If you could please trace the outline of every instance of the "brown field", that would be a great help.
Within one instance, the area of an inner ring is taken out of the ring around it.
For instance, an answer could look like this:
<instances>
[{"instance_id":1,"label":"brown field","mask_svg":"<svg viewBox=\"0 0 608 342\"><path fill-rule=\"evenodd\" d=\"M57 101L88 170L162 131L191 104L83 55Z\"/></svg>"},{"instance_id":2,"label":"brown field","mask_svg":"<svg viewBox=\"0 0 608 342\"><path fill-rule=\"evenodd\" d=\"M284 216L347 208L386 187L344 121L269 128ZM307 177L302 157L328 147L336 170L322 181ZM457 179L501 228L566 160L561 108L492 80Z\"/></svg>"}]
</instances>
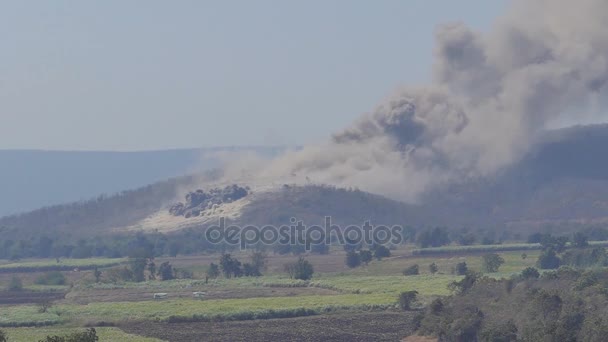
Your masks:
<instances>
[{"instance_id":1,"label":"brown field","mask_svg":"<svg viewBox=\"0 0 608 342\"><path fill-rule=\"evenodd\" d=\"M376 341L398 341L414 332L413 319L416 313L408 312L386 312L347 313L294 318L274 319L250 321L191 323L166 323L148 322L130 323L122 325L121 329L129 333L175 342L198 341L336 341L353 342Z\"/></svg>"},{"instance_id":2,"label":"brown field","mask_svg":"<svg viewBox=\"0 0 608 342\"><path fill-rule=\"evenodd\" d=\"M193 287L188 289L171 290L171 298L192 298L192 292L197 291L206 291L205 299L228 299L243 298L266 297L279 297L309 295L334 295L339 293L336 291L327 289L311 287L294 287L290 288L270 287L248 288L220 288L211 290L202 288ZM88 289L80 291L73 291L68 294L63 302L80 304L84 305L89 303L98 302L150 301L156 291L151 290L131 289Z\"/></svg>"},{"instance_id":3,"label":"brown field","mask_svg":"<svg viewBox=\"0 0 608 342\"><path fill-rule=\"evenodd\" d=\"M23 291L0 291L0 305L9 305L26 304L39 303L45 301L55 301L63 299L66 293L62 291L52 292L45 292Z\"/></svg>"}]
</instances>

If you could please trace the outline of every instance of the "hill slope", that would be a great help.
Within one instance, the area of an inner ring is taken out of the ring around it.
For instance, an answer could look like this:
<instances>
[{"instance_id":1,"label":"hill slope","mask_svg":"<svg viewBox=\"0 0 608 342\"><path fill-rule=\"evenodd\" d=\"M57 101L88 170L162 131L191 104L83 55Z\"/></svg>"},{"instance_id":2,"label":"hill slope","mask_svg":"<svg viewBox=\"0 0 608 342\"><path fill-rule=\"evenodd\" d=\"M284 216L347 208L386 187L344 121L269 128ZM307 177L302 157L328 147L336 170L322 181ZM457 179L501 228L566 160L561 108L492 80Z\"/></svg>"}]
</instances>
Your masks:
<instances>
[{"instance_id":1,"label":"hill slope","mask_svg":"<svg viewBox=\"0 0 608 342\"><path fill-rule=\"evenodd\" d=\"M103 194L110 194L143 186L169 178L184 175L195 170L216 168L220 165L217 153L250 150L269 156L276 155L281 148L263 147L227 147L221 148L167 150L163 151L117 152L43 151L33 150L0 150L0 190L0 216L27 211L42 207L86 199Z\"/></svg>"},{"instance_id":2,"label":"hill slope","mask_svg":"<svg viewBox=\"0 0 608 342\"><path fill-rule=\"evenodd\" d=\"M79 235L94 235L122 231L171 231L216 223L219 216L225 216L238 223L247 224L286 224L292 216L304 220L307 224L322 223L325 215L332 215L335 224L359 224L368 219L375 223L410 225L416 227L428 225L445 225L451 227L487 228L517 230L537 229L547 224L608 222L608 161L605 157L605 149L608 145L608 125L586 126L550 132L541 144L523 160L491 179L470 180L427 194L419 204L405 204L365 192L314 185L299 187L278 184L268 188L254 188L251 195L231 203L226 203L199 217L186 218L169 214L168 207L179 193L176 189L193 191L201 184L196 177L184 177L154 184L144 188L86 202L51 207L16 216L0 219L0 227L7 236L31 236L43 231ZM213 182L219 175L207 174L205 180Z\"/></svg>"}]
</instances>

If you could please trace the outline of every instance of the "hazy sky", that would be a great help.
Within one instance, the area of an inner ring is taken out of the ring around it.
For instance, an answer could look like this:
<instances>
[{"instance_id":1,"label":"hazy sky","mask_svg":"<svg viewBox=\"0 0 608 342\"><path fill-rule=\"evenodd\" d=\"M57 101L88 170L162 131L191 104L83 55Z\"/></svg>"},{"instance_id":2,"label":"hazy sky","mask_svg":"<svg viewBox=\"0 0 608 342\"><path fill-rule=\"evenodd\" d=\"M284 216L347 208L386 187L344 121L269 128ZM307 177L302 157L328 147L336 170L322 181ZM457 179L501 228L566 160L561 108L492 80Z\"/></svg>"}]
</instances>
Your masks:
<instances>
[{"instance_id":1,"label":"hazy sky","mask_svg":"<svg viewBox=\"0 0 608 342\"><path fill-rule=\"evenodd\" d=\"M33 1L16 0L0 2L0 148L130 150L231 145L305 144L322 139L347 125L364 112L369 111L398 85L423 82L430 78L434 28L443 22L462 21L475 28L486 29L505 7L506 0L398 0L213 1Z\"/></svg>"}]
</instances>

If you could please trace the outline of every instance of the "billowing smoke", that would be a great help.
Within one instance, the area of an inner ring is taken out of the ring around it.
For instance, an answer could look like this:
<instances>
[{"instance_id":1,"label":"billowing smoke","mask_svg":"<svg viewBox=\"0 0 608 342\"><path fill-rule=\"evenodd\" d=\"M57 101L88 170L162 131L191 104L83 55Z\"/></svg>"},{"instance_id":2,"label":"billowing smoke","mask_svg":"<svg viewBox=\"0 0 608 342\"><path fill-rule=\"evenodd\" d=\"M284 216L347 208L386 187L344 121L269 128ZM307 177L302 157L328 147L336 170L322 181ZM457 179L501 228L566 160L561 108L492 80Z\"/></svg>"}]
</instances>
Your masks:
<instances>
[{"instance_id":1,"label":"billowing smoke","mask_svg":"<svg viewBox=\"0 0 608 342\"><path fill-rule=\"evenodd\" d=\"M574 122L593 98L595 105L606 103L608 72L608 0L520 0L513 2L510 9L487 33L477 32L460 23L445 25L437 29L433 81L426 86L401 89L370 113L365 115L350 127L334 135L330 142L287 154L259 172L261 177L291 176L296 179L354 187L406 200L415 200L418 195L433 186L470 177L487 176L518 160L533 146L539 135L552 121L566 118Z\"/></svg>"}]
</instances>

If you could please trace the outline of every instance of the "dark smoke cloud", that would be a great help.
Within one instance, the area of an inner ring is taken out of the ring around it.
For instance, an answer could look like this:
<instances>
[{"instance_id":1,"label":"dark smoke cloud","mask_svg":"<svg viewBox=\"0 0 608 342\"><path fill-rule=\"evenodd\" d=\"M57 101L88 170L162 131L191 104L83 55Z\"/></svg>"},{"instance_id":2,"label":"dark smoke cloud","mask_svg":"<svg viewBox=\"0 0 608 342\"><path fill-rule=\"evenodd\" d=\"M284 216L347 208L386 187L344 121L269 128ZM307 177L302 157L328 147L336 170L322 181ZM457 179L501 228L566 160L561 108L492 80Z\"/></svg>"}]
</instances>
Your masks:
<instances>
[{"instance_id":1,"label":"dark smoke cloud","mask_svg":"<svg viewBox=\"0 0 608 342\"><path fill-rule=\"evenodd\" d=\"M603 110L606 101L608 74L608 0L521 0L513 2L511 8L487 33L477 32L460 23L444 25L437 29L433 80L430 85L400 89L372 112L365 115L347 129L334 135L330 142L285 155L260 171L260 177L290 177L301 180L355 187L405 200L415 200L418 195L431 187L464 178L486 176L518 160L531 148L540 133L554 120L566 118L574 122L590 101Z\"/></svg>"}]
</instances>

